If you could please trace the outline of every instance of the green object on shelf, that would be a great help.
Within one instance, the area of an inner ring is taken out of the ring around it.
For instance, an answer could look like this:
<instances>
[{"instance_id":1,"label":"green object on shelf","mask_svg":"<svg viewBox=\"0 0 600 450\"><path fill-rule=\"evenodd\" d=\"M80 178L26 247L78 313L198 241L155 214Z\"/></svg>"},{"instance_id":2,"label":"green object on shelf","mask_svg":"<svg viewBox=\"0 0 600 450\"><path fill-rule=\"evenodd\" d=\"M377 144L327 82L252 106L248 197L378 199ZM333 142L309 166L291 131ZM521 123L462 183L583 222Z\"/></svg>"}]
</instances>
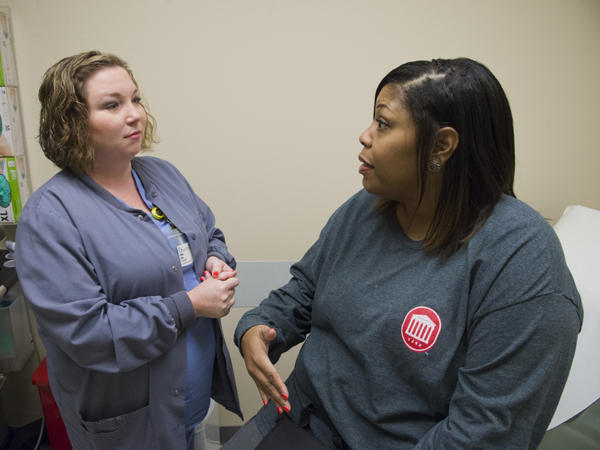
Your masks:
<instances>
[{"instance_id":1,"label":"green object on shelf","mask_svg":"<svg viewBox=\"0 0 600 450\"><path fill-rule=\"evenodd\" d=\"M0 56L0 87L4 87L5 85L4 72L1 55Z\"/></svg>"},{"instance_id":2,"label":"green object on shelf","mask_svg":"<svg viewBox=\"0 0 600 450\"><path fill-rule=\"evenodd\" d=\"M7 179L2 175L0 175L0 207L7 208L10 204L12 195L11 188Z\"/></svg>"}]
</instances>

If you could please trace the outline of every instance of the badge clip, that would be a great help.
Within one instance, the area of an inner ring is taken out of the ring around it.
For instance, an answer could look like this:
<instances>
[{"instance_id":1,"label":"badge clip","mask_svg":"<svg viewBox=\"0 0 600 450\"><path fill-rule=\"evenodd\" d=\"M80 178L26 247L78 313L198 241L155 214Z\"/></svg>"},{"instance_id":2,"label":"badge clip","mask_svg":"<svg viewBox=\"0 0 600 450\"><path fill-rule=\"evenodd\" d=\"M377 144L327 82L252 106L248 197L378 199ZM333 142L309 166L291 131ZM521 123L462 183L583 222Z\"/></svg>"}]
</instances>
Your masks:
<instances>
[{"instance_id":1,"label":"badge clip","mask_svg":"<svg viewBox=\"0 0 600 450\"><path fill-rule=\"evenodd\" d=\"M155 207L153 209L152 207L151 213L154 219L161 221L167 220L166 216L159 207Z\"/></svg>"}]
</instances>

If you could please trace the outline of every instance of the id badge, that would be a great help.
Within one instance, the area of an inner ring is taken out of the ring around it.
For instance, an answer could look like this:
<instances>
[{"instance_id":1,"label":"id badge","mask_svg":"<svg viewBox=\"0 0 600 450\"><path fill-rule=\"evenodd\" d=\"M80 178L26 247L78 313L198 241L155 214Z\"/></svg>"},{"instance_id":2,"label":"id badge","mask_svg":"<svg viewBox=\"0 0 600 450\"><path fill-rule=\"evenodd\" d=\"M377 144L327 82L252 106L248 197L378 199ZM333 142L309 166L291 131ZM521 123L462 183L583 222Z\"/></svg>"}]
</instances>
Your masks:
<instances>
[{"instance_id":1,"label":"id badge","mask_svg":"<svg viewBox=\"0 0 600 450\"><path fill-rule=\"evenodd\" d=\"M171 234L168 239L170 244L172 248L176 251L181 263L184 272L193 266L193 257L190 245L186 235L181 232L178 228L172 226L171 230Z\"/></svg>"},{"instance_id":2,"label":"id badge","mask_svg":"<svg viewBox=\"0 0 600 450\"><path fill-rule=\"evenodd\" d=\"M186 268L185 267L193 263L193 258L191 248L189 242L185 242L177 246L177 251L182 267Z\"/></svg>"}]
</instances>

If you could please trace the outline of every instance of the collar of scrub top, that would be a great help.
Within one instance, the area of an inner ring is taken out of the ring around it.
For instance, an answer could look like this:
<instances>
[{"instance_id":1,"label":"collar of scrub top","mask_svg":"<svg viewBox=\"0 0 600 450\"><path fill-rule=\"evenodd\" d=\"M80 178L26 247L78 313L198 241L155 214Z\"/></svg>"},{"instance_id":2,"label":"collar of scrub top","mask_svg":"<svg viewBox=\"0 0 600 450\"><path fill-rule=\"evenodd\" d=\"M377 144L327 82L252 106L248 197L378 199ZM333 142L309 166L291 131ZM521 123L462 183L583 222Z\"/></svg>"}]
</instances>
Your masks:
<instances>
[{"instance_id":1,"label":"collar of scrub top","mask_svg":"<svg viewBox=\"0 0 600 450\"><path fill-rule=\"evenodd\" d=\"M145 190L138 175L136 171L132 167L132 173L137 186L140 193L144 192L144 195L140 195L145 202L150 209L151 207L151 214L154 219L161 222L165 221L169 223L171 227L175 227L173 223L169 220L162 210L145 199Z\"/></svg>"}]
</instances>

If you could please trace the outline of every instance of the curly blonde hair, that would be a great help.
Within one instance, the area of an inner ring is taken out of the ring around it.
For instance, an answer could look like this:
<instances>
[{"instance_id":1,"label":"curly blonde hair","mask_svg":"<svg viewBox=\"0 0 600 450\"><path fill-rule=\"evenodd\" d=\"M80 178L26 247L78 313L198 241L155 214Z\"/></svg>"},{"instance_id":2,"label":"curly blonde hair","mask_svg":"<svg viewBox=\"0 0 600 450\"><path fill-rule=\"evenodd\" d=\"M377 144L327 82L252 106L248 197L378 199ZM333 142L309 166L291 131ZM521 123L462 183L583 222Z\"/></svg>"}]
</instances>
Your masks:
<instances>
[{"instance_id":1,"label":"curly blonde hair","mask_svg":"<svg viewBox=\"0 0 600 450\"><path fill-rule=\"evenodd\" d=\"M105 68L118 67L125 69L138 89L140 89L127 63L117 56L96 51L89 51L65 58L48 69L43 78L38 95L41 106L39 132L38 140L45 156L61 169L68 168L75 172L88 172L94 168L94 150L90 143L89 116L85 83L93 74ZM148 115L141 145L141 151L149 150L153 144L160 142L156 136L156 120L148 111L147 105L141 103Z\"/></svg>"}]
</instances>

